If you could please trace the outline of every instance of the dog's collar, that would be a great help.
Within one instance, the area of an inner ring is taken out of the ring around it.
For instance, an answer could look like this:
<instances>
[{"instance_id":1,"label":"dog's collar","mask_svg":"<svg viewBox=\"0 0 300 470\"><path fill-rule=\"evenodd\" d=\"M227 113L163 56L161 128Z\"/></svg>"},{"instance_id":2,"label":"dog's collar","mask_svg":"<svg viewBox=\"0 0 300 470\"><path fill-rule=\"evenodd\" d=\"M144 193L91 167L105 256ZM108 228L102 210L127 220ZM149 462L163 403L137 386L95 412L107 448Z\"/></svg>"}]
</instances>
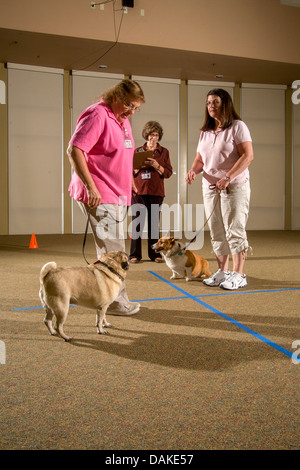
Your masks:
<instances>
[{"instance_id":1,"label":"dog's collar","mask_svg":"<svg viewBox=\"0 0 300 470\"><path fill-rule=\"evenodd\" d=\"M182 256L184 254L185 248L182 248L180 245L179 249L172 253L171 256L175 256L177 255Z\"/></svg>"},{"instance_id":2,"label":"dog's collar","mask_svg":"<svg viewBox=\"0 0 300 470\"><path fill-rule=\"evenodd\" d=\"M95 264L93 265L100 264L104 266L109 269L112 273L116 275L123 281L125 280L125 278L111 267L105 263L99 260L98 260L92 264Z\"/></svg>"}]
</instances>

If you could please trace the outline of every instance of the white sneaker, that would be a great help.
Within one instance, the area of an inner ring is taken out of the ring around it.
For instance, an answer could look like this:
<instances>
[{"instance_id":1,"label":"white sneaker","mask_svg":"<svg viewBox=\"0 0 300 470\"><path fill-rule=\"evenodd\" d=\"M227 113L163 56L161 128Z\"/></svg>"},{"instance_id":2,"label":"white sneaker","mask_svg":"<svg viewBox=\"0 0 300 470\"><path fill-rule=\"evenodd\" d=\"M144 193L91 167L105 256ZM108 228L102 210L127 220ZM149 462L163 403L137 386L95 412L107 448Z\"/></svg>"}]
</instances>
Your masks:
<instances>
[{"instance_id":1,"label":"white sneaker","mask_svg":"<svg viewBox=\"0 0 300 470\"><path fill-rule=\"evenodd\" d=\"M230 275L230 271L227 271L225 272L220 269L219 270L210 276L210 277L203 280L203 284L207 285L208 286L219 286L222 282L227 280L227 279Z\"/></svg>"},{"instance_id":2,"label":"white sneaker","mask_svg":"<svg viewBox=\"0 0 300 470\"><path fill-rule=\"evenodd\" d=\"M229 290L235 290L239 288L246 287L247 285L246 275L244 274L242 275L238 273L233 271L231 275L224 281L220 283L219 287Z\"/></svg>"},{"instance_id":3,"label":"white sneaker","mask_svg":"<svg viewBox=\"0 0 300 470\"><path fill-rule=\"evenodd\" d=\"M138 312L140 308L140 304L138 303L132 302L127 305L128 306L122 305L124 306L120 305L119 307L110 309L110 307L107 311L107 314L111 315L126 316L132 315Z\"/></svg>"}]
</instances>

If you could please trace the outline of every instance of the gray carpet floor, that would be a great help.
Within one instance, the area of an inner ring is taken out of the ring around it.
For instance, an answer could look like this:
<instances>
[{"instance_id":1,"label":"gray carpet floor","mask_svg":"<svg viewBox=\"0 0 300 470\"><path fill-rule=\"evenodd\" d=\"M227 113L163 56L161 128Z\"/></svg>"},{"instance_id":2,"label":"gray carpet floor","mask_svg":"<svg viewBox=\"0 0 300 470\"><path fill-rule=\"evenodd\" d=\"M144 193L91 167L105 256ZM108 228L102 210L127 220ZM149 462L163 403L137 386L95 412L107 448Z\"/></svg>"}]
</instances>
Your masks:
<instances>
[{"instance_id":1,"label":"gray carpet floor","mask_svg":"<svg viewBox=\"0 0 300 470\"><path fill-rule=\"evenodd\" d=\"M145 257L138 265L131 265L126 283L129 299L140 301L142 309L132 317L108 316L113 325L109 335L96 335L95 312L78 307L71 307L64 331L75 339L69 344L57 337L51 337L43 323L44 314L38 298L40 267L52 259L62 266L86 265L81 255L82 235L37 235L38 249L29 249L30 236L0 236L0 278L1 294L0 317L0 352L2 347L2 363L0 367L0 449L44 450L48 449L119 450L227 450L300 449L299 365L300 353L300 268L300 232L249 232L249 238L253 251L246 263L248 286L234 293L204 286L201 281L170 280L171 273L165 264L152 263ZM204 248L199 253L210 261L211 271L217 268L206 233ZM93 242L89 235L85 255L93 262L95 255Z\"/></svg>"}]
</instances>

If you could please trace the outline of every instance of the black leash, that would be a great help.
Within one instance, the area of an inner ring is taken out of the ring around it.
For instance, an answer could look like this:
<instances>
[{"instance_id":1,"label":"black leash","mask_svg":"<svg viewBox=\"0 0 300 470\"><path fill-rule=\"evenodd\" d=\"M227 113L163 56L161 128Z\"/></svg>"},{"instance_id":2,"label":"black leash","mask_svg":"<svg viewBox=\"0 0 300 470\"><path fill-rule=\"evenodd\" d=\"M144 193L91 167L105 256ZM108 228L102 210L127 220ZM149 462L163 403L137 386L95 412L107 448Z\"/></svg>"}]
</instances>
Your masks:
<instances>
[{"instance_id":1,"label":"black leash","mask_svg":"<svg viewBox=\"0 0 300 470\"><path fill-rule=\"evenodd\" d=\"M85 232L83 241L82 252L84 258L87 264L90 265L89 261L86 259L84 251L85 246L87 237L89 223L90 221L90 210L89 208L87 216L87 220ZM105 263L99 260L97 260L97 261L93 263L93 265L100 264L107 268L110 271L114 274L118 276L122 281L124 281L124 277L122 276L116 271L111 267Z\"/></svg>"},{"instance_id":2,"label":"black leash","mask_svg":"<svg viewBox=\"0 0 300 470\"><path fill-rule=\"evenodd\" d=\"M90 264L86 258L85 255L84 251L87 238L89 224L90 222L90 213L91 209L89 208L87 212L87 220L86 225L83 242L82 248L82 252L84 260L85 260L88 265ZM128 211L128 206L125 214L123 218L124 219L119 220L115 219L111 214L112 220L113 218L114 223L120 223L124 221Z\"/></svg>"},{"instance_id":3,"label":"black leash","mask_svg":"<svg viewBox=\"0 0 300 470\"><path fill-rule=\"evenodd\" d=\"M91 208L89 208L87 212L87 219L84 237L83 242L82 251L83 257L86 262L89 266L90 263L87 261L84 251L87 237L89 222L90 224L90 214ZM115 218L110 214L111 217L115 223L120 223L124 221L128 213L129 207L128 205L124 216L121 220L118 220ZM139 203L138 202L136 198L137 194L134 192L133 191L132 197L135 203ZM105 205L102 206L105 208Z\"/></svg>"},{"instance_id":4,"label":"black leash","mask_svg":"<svg viewBox=\"0 0 300 470\"><path fill-rule=\"evenodd\" d=\"M216 200L215 204L212 211L210 215L207 219L203 226L182 250L179 251L178 254L182 254L182 252L186 250L190 244L192 244L200 233L205 227L212 215L215 209L219 199L219 196ZM82 250L83 257L86 262L88 265L90 264L86 258L84 251L87 237L89 222L90 224L90 210L92 209L89 209L87 215L87 220L85 232L83 241ZM210 184L209 189L216 191L220 197L220 192L217 188L215 184ZM128 212L129 208L127 205L127 209L125 215L122 220L118 220L113 218L114 222L119 223L123 222ZM109 268L110 269L106 264L101 262L102 261L98 261L98 262L103 264ZM136 193L133 197L136 203L137 202L134 197L138 195ZM226 191L229 192L228 188L226 188ZM94 264L98 263L96 261ZM115 272L115 274L117 274L118 275L119 274ZM122 276L118 276L121 277L123 280Z\"/></svg>"},{"instance_id":5,"label":"black leash","mask_svg":"<svg viewBox=\"0 0 300 470\"><path fill-rule=\"evenodd\" d=\"M87 220L86 225L83 242L82 249L82 254L84 259L89 266L90 264L85 255L85 248L90 220L90 215L91 208L89 208L87 212ZM129 209L129 207L128 205L124 216L122 219L118 220L114 218L110 213L110 215L115 223L120 223L124 221ZM116 274L123 279L125 279L116 272L114 273ZM109 268L111 270L113 269L111 268L104 263L101 264L103 264ZM96 264L98 262L100 263L100 261L97 261L96 262L92 264ZM111 271L114 272L114 271L115 270Z\"/></svg>"},{"instance_id":6,"label":"black leash","mask_svg":"<svg viewBox=\"0 0 300 470\"><path fill-rule=\"evenodd\" d=\"M83 241L82 250L83 257L86 262L88 265L90 264L86 258L85 255L84 251L87 237L89 223L90 221L90 210L89 208L87 216L87 220L85 232Z\"/></svg>"},{"instance_id":7,"label":"black leash","mask_svg":"<svg viewBox=\"0 0 300 470\"><path fill-rule=\"evenodd\" d=\"M180 250L178 254L182 254L182 252L186 251L186 250L190 244L191 244L195 241L197 237L205 227L212 216L215 210L217 204L219 200L221 191L217 188L216 184L210 184L209 187L209 189L217 192L218 194L218 196L214 205L213 209L211 213L202 227L196 234L182 250ZM227 189L226 187L227 192L229 192Z\"/></svg>"}]
</instances>

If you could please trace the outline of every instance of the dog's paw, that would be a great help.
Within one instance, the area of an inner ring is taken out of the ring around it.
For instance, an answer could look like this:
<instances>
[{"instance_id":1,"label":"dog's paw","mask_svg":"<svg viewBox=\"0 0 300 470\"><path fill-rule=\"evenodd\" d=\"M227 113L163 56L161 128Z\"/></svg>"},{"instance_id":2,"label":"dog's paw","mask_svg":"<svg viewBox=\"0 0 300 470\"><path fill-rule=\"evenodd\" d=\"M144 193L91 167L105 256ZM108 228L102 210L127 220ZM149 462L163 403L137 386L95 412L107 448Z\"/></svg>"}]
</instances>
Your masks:
<instances>
[{"instance_id":1,"label":"dog's paw","mask_svg":"<svg viewBox=\"0 0 300 470\"><path fill-rule=\"evenodd\" d=\"M107 323L102 325L104 326L102 327L111 328L112 328L113 325L111 323Z\"/></svg>"},{"instance_id":2,"label":"dog's paw","mask_svg":"<svg viewBox=\"0 0 300 470\"><path fill-rule=\"evenodd\" d=\"M59 334L55 331L51 332L49 332L49 335L54 336L59 336Z\"/></svg>"}]
</instances>

